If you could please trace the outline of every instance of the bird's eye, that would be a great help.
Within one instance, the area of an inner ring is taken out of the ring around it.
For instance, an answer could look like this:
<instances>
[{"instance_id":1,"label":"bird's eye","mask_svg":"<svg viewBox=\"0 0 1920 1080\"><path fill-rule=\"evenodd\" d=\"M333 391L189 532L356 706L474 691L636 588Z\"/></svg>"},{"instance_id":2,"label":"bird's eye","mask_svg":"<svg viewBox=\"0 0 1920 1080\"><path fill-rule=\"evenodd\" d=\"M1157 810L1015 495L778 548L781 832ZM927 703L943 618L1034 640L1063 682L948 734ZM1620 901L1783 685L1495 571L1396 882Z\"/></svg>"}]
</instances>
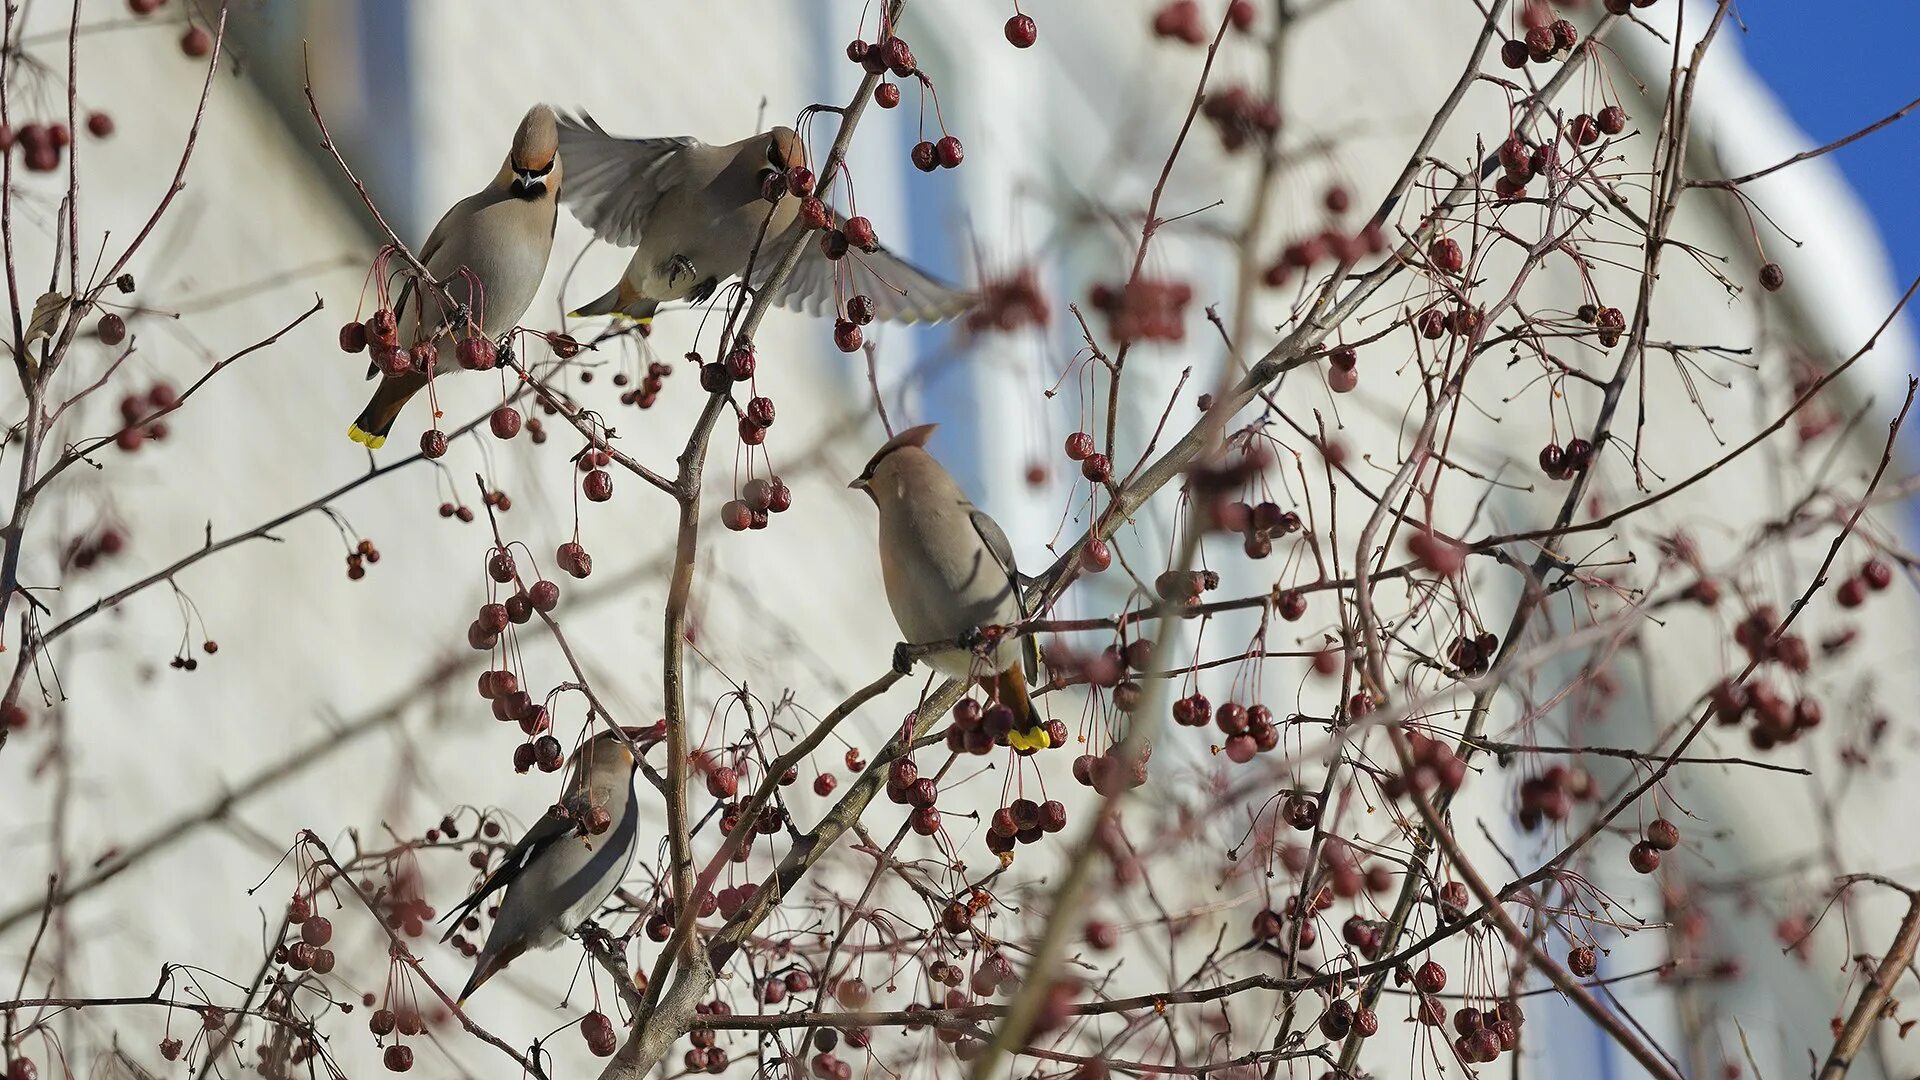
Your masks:
<instances>
[{"instance_id":1,"label":"bird's eye","mask_svg":"<svg viewBox=\"0 0 1920 1080\"><path fill-rule=\"evenodd\" d=\"M769 142L766 156L769 163L779 169L786 169L787 161L778 139L774 139Z\"/></svg>"}]
</instances>

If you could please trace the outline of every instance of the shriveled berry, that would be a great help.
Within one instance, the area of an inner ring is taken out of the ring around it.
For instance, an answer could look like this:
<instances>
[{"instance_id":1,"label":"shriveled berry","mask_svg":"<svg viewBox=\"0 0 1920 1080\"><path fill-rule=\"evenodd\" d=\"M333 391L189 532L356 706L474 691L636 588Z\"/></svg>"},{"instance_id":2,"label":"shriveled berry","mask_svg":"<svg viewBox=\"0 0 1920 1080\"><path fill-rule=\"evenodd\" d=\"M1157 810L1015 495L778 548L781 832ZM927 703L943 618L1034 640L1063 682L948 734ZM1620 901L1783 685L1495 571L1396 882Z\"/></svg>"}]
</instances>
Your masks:
<instances>
[{"instance_id":1,"label":"shriveled berry","mask_svg":"<svg viewBox=\"0 0 1920 1080\"><path fill-rule=\"evenodd\" d=\"M489 417L490 430L495 437L502 440L510 440L518 434L522 426L522 415L512 406L501 405Z\"/></svg>"}]
</instances>

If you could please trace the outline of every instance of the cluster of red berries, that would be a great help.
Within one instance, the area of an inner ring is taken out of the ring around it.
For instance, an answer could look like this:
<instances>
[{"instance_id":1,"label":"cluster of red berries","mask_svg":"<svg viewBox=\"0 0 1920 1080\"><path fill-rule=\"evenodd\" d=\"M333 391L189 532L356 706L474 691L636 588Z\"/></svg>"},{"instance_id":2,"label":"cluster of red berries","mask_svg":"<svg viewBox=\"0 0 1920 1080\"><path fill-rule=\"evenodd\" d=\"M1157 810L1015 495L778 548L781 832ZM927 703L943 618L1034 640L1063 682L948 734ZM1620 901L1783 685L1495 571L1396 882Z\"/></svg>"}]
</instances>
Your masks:
<instances>
[{"instance_id":1,"label":"cluster of red berries","mask_svg":"<svg viewBox=\"0 0 1920 1080\"><path fill-rule=\"evenodd\" d=\"M1495 180L1495 192L1499 198L1507 200L1515 199L1524 194L1526 186L1536 177L1549 175L1558 167L1559 155L1556 145L1550 143L1530 147L1516 134L1511 134L1497 149L1496 156L1502 168L1502 174Z\"/></svg>"},{"instance_id":2,"label":"cluster of red berries","mask_svg":"<svg viewBox=\"0 0 1920 1080\"><path fill-rule=\"evenodd\" d=\"M1471 1006L1463 1006L1452 1013L1452 1025L1456 1035L1451 1047L1463 1063L1493 1064L1502 1054L1516 1051L1525 1017L1517 1001L1500 1001L1494 1008L1484 1010ZM1446 1022L1446 1007L1436 998L1423 996L1419 1011L1420 1022L1437 1028Z\"/></svg>"},{"instance_id":3,"label":"cluster of red berries","mask_svg":"<svg viewBox=\"0 0 1920 1080\"><path fill-rule=\"evenodd\" d=\"M1876 557L1866 561L1855 574L1841 582L1836 591L1836 598L1841 607L1854 608L1864 603L1869 592L1878 592L1889 588L1893 581L1893 570L1886 561Z\"/></svg>"},{"instance_id":4,"label":"cluster of red berries","mask_svg":"<svg viewBox=\"0 0 1920 1080\"><path fill-rule=\"evenodd\" d=\"M1249 144L1262 145L1278 133L1282 120L1278 105L1269 98L1245 86L1235 85L1207 95L1202 107L1202 115L1213 124L1225 149L1230 153L1239 151Z\"/></svg>"},{"instance_id":5,"label":"cluster of red berries","mask_svg":"<svg viewBox=\"0 0 1920 1080\"><path fill-rule=\"evenodd\" d=\"M913 831L922 836L932 836L940 830L941 817L937 807L938 787L933 778L919 775L917 765L911 757L904 757L893 761L889 767L885 790L890 802L913 807L909 820Z\"/></svg>"},{"instance_id":6,"label":"cluster of red berries","mask_svg":"<svg viewBox=\"0 0 1920 1080\"><path fill-rule=\"evenodd\" d=\"M1171 710L1173 720L1181 726L1204 727L1211 721L1226 736L1222 750L1231 761L1242 764L1252 760L1257 753L1270 752L1279 746L1279 732L1270 708L1261 703L1248 707L1231 701L1222 704L1216 712L1205 694L1196 692L1174 701Z\"/></svg>"},{"instance_id":7,"label":"cluster of red berries","mask_svg":"<svg viewBox=\"0 0 1920 1080\"><path fill-rule=\"evenodd\" d=\"M10 153L16 145L22 149L23 163L28 170L38 172L52 172L61 165L61 152L72 144L74 134L65 122L55 121L46 123L27 123L16 130L0 123L0 154ZM95 111L87 116L86 125L88 132L96 138L105 138L113 134L115 126L110 114Z\"/></svg>"},{"instance_id":8,"label":"cluster of red berries","mask_svg":"<svg viewBox=\"0 0 1920 1080\"><path fill-rule=\"evenodd\" d=\"M724 359L702 364L700 371L700 385L708 394L725 393L736 383L752 381L757 368L757 360L753 345L743 342L734 346ZM689 353L689 359L698 361L698 353Z\"/></svg>"},{"instance_id":9,"label":"cluster of red berries","mask_svg":"<svg viewBox=\"0 0 1920 1080\"><path fill-rule=\"evenodd\" d=\"M1818 727L1823 720L1823 710L1815 699L1802 697L1790 705L1768 682L1756 679L1737 686L1724 679L1711 691L1710 698L1717 722L1725 726L1737 725L1750 713L1754 718L1755 724L1749 731L1750 742L1756 750L1768 750L1778 745L1796 741L1802 732Z\"/></svg>"},{"instance_id":10,"label":"cluster of red berries","mask_svg":"<svg viewBox=\"0 0 1920 1080\"><path fill-rule=\"evenodd\" d=\"M1252 504L1243 501L1230 501L1221 500L1209 504L1209 525L1217 531L1243 534L1243 551L1251 558L1262 559L1271 555L1273 538L1294 534L1304 527L1298 512L1282 509L1271 500Z\"/></svg>"},{"instance_id":11,"label":"cluster of red berries","mask_svg":"<svg viewBox=\"0 0 1920 1080\"><path fill-rule=\"evenodd\" d=\"M964 318L968 332L979 333L991 331L1010 332L1029 326L1044 328L1050 323L1050 306L1038 281L1037 272L1030 266L1023 266L1004 277L990 278L981 282L978 289L979 299Z\"/></svg>"},{"instance_id":12,"label":"cluster of red berries","mask_svg":"<svg viewBox=\"0 0 1920 1080\"><path fill-rule=\"evenodd\" d=\"M1447 661L1462 674L1472 677L1483 675L1487 672L1498 651L1499 640L1497 635L1489 631L1483 631L1477 634L1463 634L1456 636L1450 644L1447 655Z\"/></svg>"},{"instance_id":13,"label":"cluster of red berries","mask_svg":"<svg viewBox=\"0 0 1920 1080\"><path fill-rule=\"evenodd\" d=\"M1011 746L1009 736L1019 721L1011 707L999 701L990 701L984 705L974 698L965 698L955 704L951 713L952 723L945 735L946 746L953 752L980 755L990 754L994 748ZM1064 722L1056 719L1047 721L1042 725L1048 733L1051 748L1063 746L1069 736ZM1029 749L1016 750L1024 757L1037 751Z\"/></svg>"},{"instance_id":14,"label":"cluster of red berries","mask_svg":"<svg viewBox=\"0 0 1920 1080\"><path fill-rule=\"evenodd\" d=\"M22 1056L13 1058L7 1062L6 1080L38 1080L37 1067L33 1061Z\"/></svg>"},{"instance_id":15,"label":"cluster of red berries","mask_svg":"<svg viewBox=\"0 0 1920 1080\"><path fill-rule=\"evenodd\" d=\"M1218 587L1220 583L1219 573L1209 570L1167 570L1157 576L1154 585L1156 594L1166 602L1190 606L1199 603L1204 593Z\"/></svg>"},{"instance_id":16,"label":"cluster of red berries","mask_svg":"<svg viewBox=\"0 0 1920 1080\"><path fill-rule=\"evenodd\" d=\"M1187 282L1137 278L1121 286L1095 284L1090 291L1090 304L1108 317L1110 331L1122 342L1147 341L1180 342L1184 337L1184 308L1192 299L1192 288Z\"/></svg>"},{"instance_id":17,"label":"cluster of red berries","mask_svg":"<svg viewBox=\"0 0 1920 1080\"><path fill-rule=\"evenodd\" d=\"M190 672L196 670L198 666L198 659L190 655L178 654L170 659L169 664L171 668ZM201 647L206 654L211 655L218 652L219 647L216 641L210 639L203 642Z\"/></svg>"},{"instance_id":18,"label":"cluster of red berries","mask_svg":"<svg viewBox=\"0 0 1920 1080\"><path fill-rule=\"evenodd\" d=\"M619 396L620 404L633 405L643 409L652 408L663 388L665 378L671 374L671 365L656 360L649 363L638 390L627 387L630 379L624 371L615 373L611 378L615 386L624 388Z\"/></svg>"},{"instance_id":19,"label":"cluster of red berries","mask_svg":"<svg viewBox=\"0 0 1920 1080\"><path fill-rule=\"evenodd\" d=\"M404 1005L397 1009L385 1007L373 1011L369 1016L368 1025L370 1032L381 1040L397 1033L402 1036L411 1037L423 1034L426 1023L417 1008ZM385 1047L382 1064L391 1072L408 1072L413 1064L413 1053L410 1047L396 1041Z\"/></svg>"},{"instance_id":20,"label":"cluster of red berries","mask_svg":"<svg viewBox=\"0 0 1920 1080\"><path fill-rule=\"evenodd\" d=\"M69 544L62 564L78 571L87 571L103 558L111 558L120 554L125 550L128 540L126 533L118 527L108 526L100 529L93 535L76 537Z\"/></svg>"},{"instance_id":21,"label":"cluster of red berries","mask_svg":"<svg viewBox=\"0 0 1920 1080\"><path fill-rule=\"evenodd\" d=\"M1211 41L1211 35L1202 19L1198 0L1171 0L1155 12L1151 25L1154 36L1183 42L1190 45L1203 45ZM1252 0L1231 0L1227 13L1228 21L1236 31L1243 33L1250 32L1256 20L1256 8Z\"/></svg>"},{"instance_id":22,"label":"cluster of red berries","mask_svg":"<svg viewBox=\"0 0 1920 1080\"><path fill-rule=\"evenodd\" d=\"M1626 330L1626 321L1624 313L1619 308L1588 303L1581 306L1576 313L1577 318L1582 322L1594 327L1598 341L1603 348L1610 349L1617 345Z\"/></svg>"},{"instance_id":23,"label":"cluster of red berries","mask_svg":"<svg viewBox=\"0 0 1920 1080\"><path fill-rule=\"evenodd\" d=\"M1036 843L1045 835L1062 832L1068 823L1068 810L1061 801L1050 799L1040 802L1025 798L1017 798L1007 805L995 809L991 815L986 842L988 849L999 856L1012 852L1016 844L1026 845Z\"/></svg>"},{"instance_id":24,"label":"cluster of red berries","mask_svg":"<svg viewBox=\"0 0 1920 1080\"><path fill-rule=\"evenodd\" d=\"M838 1046L842 1033L832 1028L821 1028L813 1034L813 1046L817 1052L808 1060L808 1069L814 1080L851 1080L852 1072L851 1064L833 1052ZM850 1027L843 1034L849 1046L864 1051L870 1044L871 1037L869 1029L862 1027Z\"/></svg>"},{"instance_id":25,"label":"cluster of red berries","mask_svg":"<svg viewBox=\"0 0 1920 1080\"><path fill-rule=\"evenodd\" d=\"M1093 484L1106 484L1112 480L1112 461L1108 455L1097 451L1094 437L1087 432L1077 431L1067 435L1064 444L1064 452L1069 459L1080 464L1082 475Z\"/></svg>"},{"instance_id":26,"label":"cluster of red berries","mask_svg":"<svg viewBox=\"0 0 1920 1080\"><path fill-rule=\"evenodd\" d=\"M1538 463L1543 473L1549 478L1555 480L1566 480L1587 469L1592 464L1593 446L1587 439L1576 437L1569 440L1564 446L1549 441L1539 452Z\"/></svg>"},{"instance_id":27,"label":"cluster of red berries","mask_svg":"<svg viewBox=\"0 0 1920 1080\"><path fill-rule=\"evenodd\" d=\"M1388 798L1398 798L1416 791L1424 796L1436 791L1449 797L1458 791L1466 778L1466 764L1446 741L1409 730L1407 734L1408 748L1414 764L1410 772L1397 772L1387 776L1382 782L1382 790Z\"/></svg>"},{"instance_id":28,"label":"cluster of red berries","mask_svg":"<svg viewBox=\"0 0 1920 1080\"><path fill-rule=\"evenodd\" d=\"M918 171L930 173L940 168L955 169L964 161L964 148L959 138L947 133L937 140L920 140L910 149L909 160Z\"/></svg>"},{"instance_id":29,"label":"cluster of red berries","mask_svg":"<svg viewBox=\"0 0 1920 1080\"><path fill-rule=\"evenodd\" d=\"M475 518L474 511L469 507L448 502L442 502L438 508L439 515L443 518L456 518L464 523L471 523Z\"/></svg>"},{"instance_id":30,"label":"cluster of red berries","mask_svg":"<svg viewBox=\"0 0 1920 1080\"><path fill-rule=\"evenodd\" d=\"M558 546L555 557L558 568L577 579L586 579L592 573L592 557L583 546L576 541L569 541Z\"/></svg>"},{"instance_id":31,"label":"cluster of red berries","mask_svg":"<svg viewBox=\"0 0 1920 1080\"><path fill-rule=\"evenodd\" d=\"M370 539L361 539L346 557L348 580L361 580L365 575L367 565L380 561L380 553Z\"/></svg>"},{"instance_id":32,"label":"cluster of red berries","mask_svg":"<svg viewBox=\"0 0 1920 1080\"><path fill-rule=\"evenodd\" d=\"M1775 633L1780 624L1779 613L1773 605L1763 604L1756 607L1734 628L1734 639L1754 662L1774 661L1796 673L1804 673L1808 668L1811 657L1805 640L1794 634L1781 634L1775 639Z\"/></svg>"},{"instance_id":33,"label":"cluster of red berries","mask_svg":"<svg viewBox=\"0 0 1920 1080\"><path fill-rule=\"evenodd\" d=\"M180 398L172 385L164 381L155 383L144 395L125 395L119 404L124 427L115 435L115 445L124 452L136 452L146 441L161 442L169 435L169 427L165 420L153 418L158 414L178 406Z\"/></svg>"},{"instance_id":34,"label":"cluster of red berries","mask_svg":"<svg viewBox=\"0 0 1920 1080\"><path fill-rule=\"evenodd\" d=\"M274 949L274 961L297 972L311 971L324 976L335 968L335 956L329 946L333 931L330 920L313 912L310 897L297 894L290 900L287 916L288 922L299 927L299 941L291 943L282 943Z\"/></svg>"},{"instance_id":35,"label":"cluster of red berries","mask_svg":"<svg viewBox=\"0 0 1920 1080\"><path fill-rule=\"evenodd\" d=\"M770 975L763 980L759 989L759 999L764 1004L773 1005L782 1003L789 994L805 993L813 988L814 982L810 972L797 968L781 974Z\"/></svg>"},{"instance_id":36,"label":"cluster of red berries","mask_svg":"<svg viewBox=\"0 0 1920 1080\"><path fill-rule=\"evenodd\" d=\"M613 476L607 469L613 460L611 452L604 448L587 447L576 458L577 468L582 474L581 491L590 502L606 502L613 496Z\"/></svg>"},{"instance_id":37,"label":"cluster of red berries","mask_svg":"<svg viewBox=\"0 0 1920 1080\"><path fill-rule=\"evenodd\" d=\"M1328 365L1325 375L1330 390L1335 393L1348 393L1357 388L1358 379L1357 370L1357 349L1348 345L1338 345L1327 352Z\"/></svg>"},{"instance_id":38,"label":"cluster of red berries","mask_svg":"<svg viewBox=\"0 0 1920 1080\"><path fill-rule=\"evenodd\" d=\"M958 937L972 928L975 919L989 911L993 903L993 897L986 889L977 887L969 890L964 898L957 896L944 907L941 916L941 929L950 935ZM925 968L930 983L958 988L966 974L956 965L940 960L935 960Z\"/></svg>"},{"instance_id":39,"label":"cluster of red berries","mask_svg":"<svg viewBox=\"0 0 1920 1080\"><path fill-rule=\"evenodd\" d=\"M1301 895L1288 895L1281 912L1265 907L1253 915L1251 923L1251 934L1257 940L1276 945L1289 946L1294 943L1296 931L1298 947L1302 951L1312 948L1318 939L1312 916L1333 907L1334 895L1330 888L1321 885L1303 906ZM1297 927L1290 927L1289 922L1298 923Z\"/></svg>"},{"instance_id":40,"label":"cluster of red berries","mask_svg":"<svg viewBox=\"0 0 1920 1080\"><path fill-rule=\"evenodd\" d=\"M1534 25L1527 30L1523 38L1510 39L1503 43L1500 54L1503 64L1511 69L1521 69L1529 62L1543 64L1565 58L1579 43L1579 31L1570 20L1559 19L1548 23Z\"/></svg>"},{"instance_id":41,"label":"cluster of red berries","mask_svg":"<svg viewBox=\"0 0 1920 1080\"><path fill-rule=\"evenodd\" d=\"M715 1031L711 1027L695 1026L687 1034L693 1047L686 1052L684 1060L687 1071L696 1073L702 1071L716 1075L725 1071L730 1063L726 1050L716 1045L717 1039ZM732 1009L725 1001L717 999L709 1003L705 1002L696 1004L695 1009L696 1015L728 1016L732 1014Z\"/></svg>"},{"instance_id":42,"label":"cluster of red berries","mask_svg":"<svg viewBox=\"0 0 1920 1080\"><path fill-rule=\"evenodd\" d=\"M1369 223L1355 235L1330 227L1285 245L1277 259L1264 270L1262 280L1268 287L1279 288L1287 284L1296 272L1303 272L1318 264L1329 261L1339 264L1352 264L1368 256L1383 253L1387 247L1386 233L1379 226ZM1345 207L1350 202L1344 189L1336 187L1329 190L1326 197L1327 205Z\"/></svg>"},{"instance_id":43,"label":"cluster of red berries","mask_svg":"<svg viewBox=\"0 0 1920 1080\"><path fill-rule=\"evenodd\" d=\"M1518 788L1519 811L1518 820L1524 830L1533 831L1545 821L1564 822L1570 817L1575 803L1597 798L1598 789L1591 775L1582 769L1557 764L1550 767L1539 776L1526 778Z\"/></svg>"},{"instance_id":44,"label":"cluster of red berries","mask_svg":"<svg viewBox=\"0 0 1920 1080\"><path fill-rule=\"evenodd\" d=\"M1082 754L1075 758L1071 767L1071 775L1076 782L1108 797L1144 785L1148 776L1148 765L1152 755L1152 748L1150 744L1142 747L1138 760L1126 760L1110 749L1098 755Z\"/></svg>"},{"instance_id":45,"label":"cluster of red berries","mask_svg":"<svg viewBox=\"0 0 1920 1080\"><path fill-rule=\"evenodd\" d=\"M1669 851L1678 846L1681 836L1679 828L1666 818L1656 818L1647 825L1642 839L1634 844L1629 851L1629 863L1636 872L1643 875L1652 874L1660 865L1662 852Z\"/></svg>"},{"instance_id":46,"label":"cluster of red berries","mask_svg":"<svg viewBox=\"0 0 1920 1080\"><path fill-rule=\"evenodd\" d=\"M1446 577L1454 576L1464 570L1467 549L1458 544L1426 529L1416 529L1408 536L1407 545L1409 554L1427 571ZM1456 667L1467 670L1479 665L1455 663ZM1482 666L1479 671L1470 671L1471 675L1485 671Z\"/></svg>"},{"instance_id":47,"label":"cluster of red berries","mask_svg":"<svg viewBox=\"0 0 1920 1080\"><path fill-rule=\"evenodd\" d=\"M730 531L756 530L768 528L771 514L786 512L792 505L792 494L790 489L778 475L767 478L754 477L743 484L739 497L723 504L720 513L721 523ZM754 401L766 401L763 397Z\"/></svg>"}]
</instances>

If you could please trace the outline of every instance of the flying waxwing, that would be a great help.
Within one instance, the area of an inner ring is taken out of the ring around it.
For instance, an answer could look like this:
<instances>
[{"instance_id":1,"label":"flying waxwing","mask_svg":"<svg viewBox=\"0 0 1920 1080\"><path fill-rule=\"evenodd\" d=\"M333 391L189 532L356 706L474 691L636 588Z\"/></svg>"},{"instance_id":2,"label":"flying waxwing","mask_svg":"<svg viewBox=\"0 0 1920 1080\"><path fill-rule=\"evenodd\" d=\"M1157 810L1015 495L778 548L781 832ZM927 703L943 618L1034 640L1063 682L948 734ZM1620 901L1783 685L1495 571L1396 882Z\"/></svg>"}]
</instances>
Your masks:
<instances>
[{"instance_id":1,"label":"flying waxwing","mask_svg":"<svg viewBox=\"0 0 1920 1080\"><path fill-rule=\"evenodd\" d=\"M650 320L660 303L685 299L702 303L724 281L752 270L751 284L757 287L770 277L785 246L800 229L800 199L789 195L770 205L761 195L767 175L807 166L805 142L785 126L719 147L686 137L618 139L585 115L560 119L559 146L574 172L562 200L601 241L637 248L619 283L574 314L584 316L617 313L638 321ZM773 303L816 316L834 312L837 295L866 294L874 300L874 317L887 322L936 322L961 314L975 304L974 295L941 283L883 248L830 261L816 244L809 244ZM835 292L835 270L843 264L851 275L850 288ZM836 226L846 220L833 212Z\"/></svg>"},{"instance_id":2,"label":"flying waxwing","mask_svg":"<svg viewBox=\"0 0 1920 1080\"><path fill-rule=\"evenodd\" d=\"M639 766L626 741L612 731L602 731L586 742L573 756L564 795L519 841L480 886L441 920L453 922L442 941L458 930L465 917L480 908L497 890L506 890L472 974L458 998L462 1003L492 976L528 949L549 949L574 932L613 893L628 871L637 847L639 807L633 791L633 775ZM588 832L592 808L605 808L611 823L599 834ZM637 739L646 733L641 728L627 728L627 737Z\"/></svg>"},{"instance_id":3,"label":"flying waxwing","mask_svg":"<svg viewBox=\"0 0 1920 1080\"><path fill-rule=\"evenodd\" d=\"M468 308L489 340L513 328L531 304L545 274L557 221L557 198L563 181L554 110L543 104L529 110L516 131L510 151L500 171L485 188L453 205L439 221L417 255L437 280L445 283L454 300ZM403 406L429 381L428 373L410 370L403 374L385 377L348 432L352 439L373 449L381 447ZM410 280L396 305L402 349L440 328L448 316L433 297L418 297ZM455 335L448 329L437 338L435 375L458 369ZM380 374L378 363L369 367L368 379ZM481 285L477 291L462 267Z\"/></svg>"},{"instance_id":4,"label":"flying waxwing","mask_svg":"<svg viewBox=\"0 0 1920 1080\"><path fill-rule=\"evenodd\" d=\"M1023 619L1019 575L1009 541L996 522L972 503L947 470L924 449L935 426L928 424L905 430L881 447L849 487L866 492L878 509L878 554L888 602L907 644L958 640L982 626L1008 626ZM1017 749L1045 749L1051 740L1028 694L1028 679L1036 673L1036 655L1032 634L999 643L987 659L958 647L930 654L928 664L954 678L979 679L990 695L1013 710L1016 722L1008 741Z\"/></svg>"}]
</instances>

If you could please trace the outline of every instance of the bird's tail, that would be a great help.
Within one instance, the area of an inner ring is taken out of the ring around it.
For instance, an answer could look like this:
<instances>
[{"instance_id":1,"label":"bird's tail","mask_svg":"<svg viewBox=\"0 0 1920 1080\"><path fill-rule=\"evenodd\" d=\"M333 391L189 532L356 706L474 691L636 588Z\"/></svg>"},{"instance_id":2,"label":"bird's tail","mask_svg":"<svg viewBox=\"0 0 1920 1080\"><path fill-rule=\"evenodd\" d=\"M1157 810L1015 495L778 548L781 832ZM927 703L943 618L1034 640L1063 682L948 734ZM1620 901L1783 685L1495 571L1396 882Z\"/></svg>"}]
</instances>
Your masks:
<instances>
[{"instance_id":1,"label":"bird's tail","mask_svg":"<svg viewBox=\"0 0 1920 1080\"><path fill-rule=\"evenodd\" d=\"M377 450L384 445L387 435L404 406L427 382L427 375L420 373L410 372L399 377L383 379L370 400L350 427L348 433L351 440Z\"/></svg>"},{"instance_id":2,"label":"bird's tail","mask_svg":"<svg viewBox=\"0 0 1920 1080\"><path fill-rule=\"evenodd\" d=\"M639 298L629 289L624 278L606 293L588 304L569 313L569 317L587 317L614 314L642 323L651 322L659 302Z\"/></svg>"},{"instance_id":3,"label":"bird's tail","mask_svg":"<svg viewBox=\"0 0 1920 1080\"><path fill-rule=\"evenodd\" d=\"M1049 748L1052 744L1046 728L1031 700L1023 667L1017 662L1005 671L982 681L990 696L1012 709L1016 717L1014 729L1008 735L1010 745L1019 750L1037 750Z\"/></svg>"}]
</instances>

